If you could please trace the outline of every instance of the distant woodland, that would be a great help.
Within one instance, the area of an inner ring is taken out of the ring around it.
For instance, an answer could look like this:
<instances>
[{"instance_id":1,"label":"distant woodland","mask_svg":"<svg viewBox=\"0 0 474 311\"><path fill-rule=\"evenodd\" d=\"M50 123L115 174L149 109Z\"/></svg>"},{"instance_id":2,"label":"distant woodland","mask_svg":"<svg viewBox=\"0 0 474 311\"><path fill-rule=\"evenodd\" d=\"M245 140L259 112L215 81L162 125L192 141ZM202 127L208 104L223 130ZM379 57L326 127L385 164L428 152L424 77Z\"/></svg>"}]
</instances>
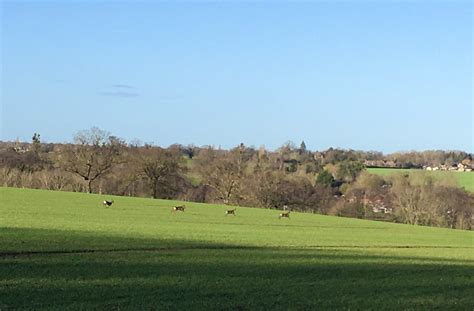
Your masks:
<instances>
[{"instance_id":1,"label":"distant woodland","mask_svg":"<svg viewBox=\"0 0 474 311\"><path fill-rule=\"evenodd\" d=\"M173 145L165 148L136 141L128 142L96 127L76 134L72 144L42 143L40 134L34 133L31 142L0 142L0 185L8 187L19 187L116 195L215 203L277 209L285 208L296 211L423 225L473 230L474 195L458 186L455 178L435 178L421 169L442 168L446 170L462 170L474 177L474 163L472 154L460 151L431 151L384 154L380 152L333 149L322 151L309 151L303 141L299 145L289 141L274 151L241 144L229 150L225 150L211 146ZM382 176L369 174L365 167L413 168L411 172Z\"/></svg>"}]
</instances>

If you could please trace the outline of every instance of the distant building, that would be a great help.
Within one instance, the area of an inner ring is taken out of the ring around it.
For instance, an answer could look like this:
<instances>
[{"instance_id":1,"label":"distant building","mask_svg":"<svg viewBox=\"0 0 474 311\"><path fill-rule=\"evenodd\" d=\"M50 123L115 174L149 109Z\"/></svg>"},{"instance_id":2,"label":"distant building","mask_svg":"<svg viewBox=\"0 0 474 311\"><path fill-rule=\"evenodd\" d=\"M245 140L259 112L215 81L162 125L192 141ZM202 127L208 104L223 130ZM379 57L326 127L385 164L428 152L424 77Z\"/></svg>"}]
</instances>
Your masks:
<instances>
[{"instance_id":1,"label":"distant building","mask_svg":"<svg viewBox=\"0 0 474 311\"><path fill-rule=\"evenodd\" d=\"M468 165L465 165L461 163L460 162L457 166L457 170L460 171L464 172L465 170L469 168Z\"/></svg>"},{"instance_id":2,"label":"distant building","mask_svg":"<svg viewBox=\"0 0 474 311\"><path fill-rule=\"evenodd\" d=\"M378 213L391 214L392 212L392 208L390 208L383 206L374 206L372 209L372 210L374 213Z\"/></svg>"}]
</instances>

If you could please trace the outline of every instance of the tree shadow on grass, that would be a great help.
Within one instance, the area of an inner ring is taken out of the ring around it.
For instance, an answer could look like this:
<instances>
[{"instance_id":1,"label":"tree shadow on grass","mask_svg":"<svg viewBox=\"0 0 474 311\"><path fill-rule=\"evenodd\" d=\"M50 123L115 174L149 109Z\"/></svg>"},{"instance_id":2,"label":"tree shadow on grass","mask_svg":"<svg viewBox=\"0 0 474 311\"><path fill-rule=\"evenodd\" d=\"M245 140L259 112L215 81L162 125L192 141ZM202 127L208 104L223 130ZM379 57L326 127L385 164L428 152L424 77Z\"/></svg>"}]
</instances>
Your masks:
<instances>
[{"instance_id":1,"label":"tree shadow on grass","mask_svg":"<svg viewBox=\"0 0 474 311\"><path fill-rule=\"evenodd\" d=\"M23 247L23 253L5 254L0 258L0 308L107 309L215 309L245 310L268 309L472 309L474 302L472 296L474 263L467 261L411 256L391 256L364 251L364 249L334 248L302 249L245 247L204 242L176 241L162 241L158 239L137 239L96 236L87 248L88 235L68 234L68 240L74 240L83 249L74 249L67 247L61 251L51 245L52 253L45 247L34 253ZM12 236L43 236L42 230L10 229L15 231Z\"/></svg>"}]
</instances>

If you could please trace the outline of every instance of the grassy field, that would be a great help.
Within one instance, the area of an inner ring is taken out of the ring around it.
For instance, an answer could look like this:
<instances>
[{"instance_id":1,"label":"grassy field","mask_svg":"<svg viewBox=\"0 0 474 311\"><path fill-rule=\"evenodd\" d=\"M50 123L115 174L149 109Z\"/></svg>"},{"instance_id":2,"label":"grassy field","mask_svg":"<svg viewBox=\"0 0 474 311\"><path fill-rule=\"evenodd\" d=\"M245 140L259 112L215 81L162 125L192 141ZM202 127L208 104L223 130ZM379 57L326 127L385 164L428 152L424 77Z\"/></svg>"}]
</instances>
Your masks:
<instances>
[{"instance_id":1,"label":"grassy field","mask_svg":"<svg viewBox=\"0 0 474 311\"><path fill-rule=\"evenodd\" d=\"M451 178L457 181L458 185L471 192L474 192L474 172L438 171L412 170L414 169L401 169L379 168L368 168L367 171L371 173L376 174L383 176L387 176L398 173L411 173L415 171L432 176L439 179L447 178Z\"/></svg>"},{"instance_id":2,"label":"grassy field","mask_svg":"<svg viewBox=\"0 0 474 311\"><path fill-rule=\"evenodd\" d=\"M290 219L278 219L278 211L237 207L237 216L224 216L224 206L188 203L185 213L171 214L171 207L175 202L158 200L7 188L0 188L0 309L172 309L186 310L331 309L449 309L470 310L474 309L474 239L474 232L386 223L308 214L293 213ZM104 198L113 198L116 202L108 210L100 204Z\"/></svg>"}]
</instances>

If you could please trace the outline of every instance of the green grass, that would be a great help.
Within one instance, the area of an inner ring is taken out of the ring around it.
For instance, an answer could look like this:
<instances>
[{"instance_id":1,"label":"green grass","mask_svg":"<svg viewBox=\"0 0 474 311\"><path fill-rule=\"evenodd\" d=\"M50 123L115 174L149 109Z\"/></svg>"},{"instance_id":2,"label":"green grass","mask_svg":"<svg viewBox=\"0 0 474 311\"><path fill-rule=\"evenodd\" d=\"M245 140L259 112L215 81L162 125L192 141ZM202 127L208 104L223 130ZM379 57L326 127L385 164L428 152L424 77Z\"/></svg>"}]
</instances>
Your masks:
<instances>
[{"instance_id":1,"label":"green grass","mask_svg":"<svg viewBox=\"0 0 474 311\"><path fill-rule=\"evenodd\" d=\"M176 202L114 196L115 204L107 210L100 202L109 196L8 188L0 188L0 309L162 309L243 310L268 309L470 309L474 308L473 285L474 257L473 232L387 223L308 214L293 213L290 219L278 220L278 211L238 207L236 217L224 216L225 206L189 203L185 212L172 214L169 209Z\"/></svg>"},{"instance_id":2,"label":"green grass","mask_svg":"<svg viewBox=\"0 0 474 311\"><path fill-rule=\"evenodd\" d=\"M439 179L453 179L457 182L459 186L470 192L474 192L474 172L468 172L446 171L428 171L416 169L401 169L379 168L369 168L366 170L370 173L379 175L383 176L387 176L398 173L405 173L420 172Z\"/></svg>"}]
</instances>

